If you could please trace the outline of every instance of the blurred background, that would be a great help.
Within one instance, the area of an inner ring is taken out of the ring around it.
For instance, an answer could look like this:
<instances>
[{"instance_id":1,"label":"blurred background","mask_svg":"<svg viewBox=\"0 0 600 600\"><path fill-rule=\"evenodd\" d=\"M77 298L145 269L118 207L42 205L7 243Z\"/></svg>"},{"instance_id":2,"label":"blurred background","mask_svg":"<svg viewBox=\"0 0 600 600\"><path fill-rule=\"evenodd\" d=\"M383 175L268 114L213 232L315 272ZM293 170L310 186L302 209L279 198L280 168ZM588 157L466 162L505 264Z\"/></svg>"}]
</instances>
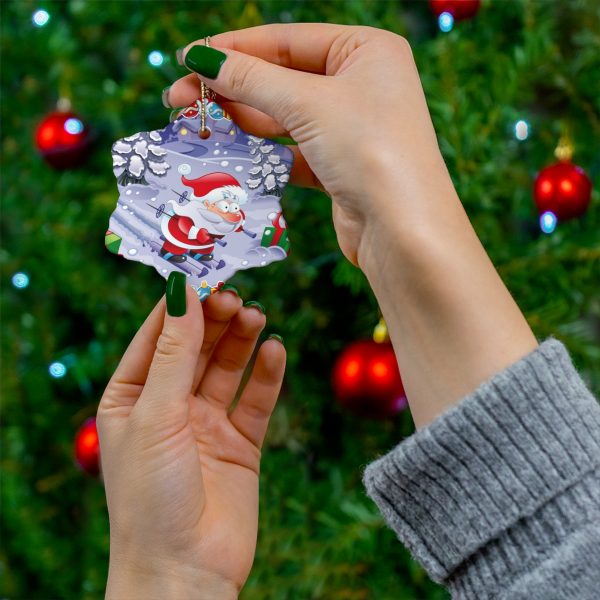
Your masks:
<instances>
[{"instance_id":1,"label":"blurred background","mask_svg":"<svg viewBox=\"0 0 600 600\"><path fill-rule=\"evenodd\" d=\"M1 3L2 85L2 451L0 597L14 599L103 598L110 538L103 488L98 476L92 418L105 385L131 337L164 291L164 282L154 270L107 252L103 238L118 197L109 148L118 137L167 125L170 112L161 106L161 89L186 72L175 63L174 50L195 39L222 31L273 22L317 21L383 27L409 38L419 67L439 141L460 196L480 238L539 340L553 335L566 343L582 376L596 395L600 392L600 213L597 183L600 166L600 8L596 0L546 1L419 1L258 1L152 2L6 0ZM379 320L378 307L363 276L339 252L331 222L329 199L318 192L287 188L283 200L293 248L288 260L238 274L232 281L246 299L259 299L267 308L268 330L284 336L289 355L285 384L266 442L261 478L260 534L254 567L242 599L443 599L447 593L430 581L386 527L361 486L362 467L414 431L400 390L381 389L368 368L354 384L349 378L369 360L371 335ZM357 114L357 141L360 145L360 118Z\"/></svg>"}]
</instances>

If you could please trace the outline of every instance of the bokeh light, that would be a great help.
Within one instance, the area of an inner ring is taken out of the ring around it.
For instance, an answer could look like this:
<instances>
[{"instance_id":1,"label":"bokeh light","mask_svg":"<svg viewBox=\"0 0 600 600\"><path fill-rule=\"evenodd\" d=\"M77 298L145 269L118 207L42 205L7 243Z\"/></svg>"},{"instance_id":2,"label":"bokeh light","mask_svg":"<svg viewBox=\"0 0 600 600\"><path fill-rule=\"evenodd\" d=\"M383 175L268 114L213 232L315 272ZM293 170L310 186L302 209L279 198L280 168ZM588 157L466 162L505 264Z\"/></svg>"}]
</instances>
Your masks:
<instances>
[{"instance_id":1,"label":"bokeh light","mask_svg":"<svg viewBox=\"0 0 600 600\"><path fill-rule=\"evenodd\" d=\"M32 16L32 21L34 25L38 27L43 27L50 21L50 15L46 10L40 9L34 12Z\"/></svg>"},{"instance_id":2,"label":"bokeh light","mask_svg":"<svg viewBox=\"0 0 600 600\"><path fill-rule=\"evenodd\" d=\"M154 50L149 53L147 58L150 65L155 66L153 67L158 67L162 65L164 61L164 57L162 53L158 50Z\"/></svg>"},{"instance_id":3,"label":"bokeh light","mask_svg":"<svg viewBox=\"0 0 600 600\"><path fill-rule=\"evenodd\" d=\"M26 288L29 284L29 276L22 272L18 272L13 275L11 281L14 287L20 289Z\"/></svg>"},{"instance_id":4,"label":"bokeh light","mask_svg":"<svg viewBox=\"0 0 600 600\"><path fill-rule=\"evenodd\" d=\"M442 12L438 18L438 23L439 27L442 32L448 32L452 30L454 23L454 18L452 14L448 12Z\"/></svg>"},{"instance_id":5,"label":"bokeh light","mask_svg":"<svg viewBox=\"0 0 600 600\"><path fill-rule=\"evenodd\" d=\"M71 134L75 135L80 133L84 130L84 126L81 120L77 118L70 118L65 121L64 126L65 131Z\"/></svg>"},{"instance_id":6,"label":"bokeh light","mask_svg":"<svg viewBox=\"0 0 600 600\"><path fill-rule=\"evenodd\" d=\"M549 234L553 232L556 228L557 222L557 218L555 214L550 211L545 211L540 217L540 227L543 233Z\"/></svg>"},{"instance_id":7,"label":"bokeh light","mask_svg":"<svg viewBox=\"0 0 600 600\"><path fill-rule=\"evenodd\" d=\"M48 369L50 375L54 378L61 378L65 376L67 372L66 366L61 362L56 361L51 363Z\"/></svg>"},{"instance_id":8,"label":"bokeh light","mask_svg":"<svg viewBox=\"0 0 600 600\"><path fill-rule=\"evenodd\" d=\"M564 193L568 194L572 192L574 187L572 182L568 179L562 179L560 183L560 188Z\"/></svg>"},{"instance_id":9,"label":"bokeh light","mask_svg":"<svg viewBox=\"0 0 600 600\"><path fill-rule=\"evenodd\" d=\"M520 141L526 140L529 136L529 125L525 120L520 120L515 123L514 130L514 134L516 139Z\"/></svg>"}]
</instances>

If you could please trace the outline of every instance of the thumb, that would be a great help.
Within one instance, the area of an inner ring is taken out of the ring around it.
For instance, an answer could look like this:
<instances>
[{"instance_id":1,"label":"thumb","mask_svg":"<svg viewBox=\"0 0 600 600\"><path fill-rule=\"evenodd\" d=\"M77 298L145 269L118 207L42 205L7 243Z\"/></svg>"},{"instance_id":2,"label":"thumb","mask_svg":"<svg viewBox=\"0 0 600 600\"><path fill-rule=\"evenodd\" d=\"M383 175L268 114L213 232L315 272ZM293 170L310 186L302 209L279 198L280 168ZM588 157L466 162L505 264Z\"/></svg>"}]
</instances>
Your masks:
<instances>
[{"instance_id":1,"label":"thumb","mask_svg":"<svg viewBox=\"0 0 600 600\"><path fill-rule=\"evenodd\" d=\"M230 49L219 50L199 43L188 47L184 50L181 61L189 69L197 73L200 77L212 90L230 100L246 104L272 117L287 130L291 130L290 118L308 105L308 92L317 75L294 70L270 63L259 58Z\"/></svg>"},{"instance_id":2,"label":"thumb","mask_svg":"<svg viewBox=\"0 0 600 600\"><path fill-rule=\"evenodd\" d=\"M167 308L164 319L162 331L159 336L144 388L136 405L142 411L158 412L162 415L171 414L176 415L181 414L180 409L187 411L188 397L192 390L196 367L203 340L204 326L202 307L197 294L193 288L186 284L186 276L180 272L172 272L169 277L166 290Z\"/></svg>"}]
</instances>

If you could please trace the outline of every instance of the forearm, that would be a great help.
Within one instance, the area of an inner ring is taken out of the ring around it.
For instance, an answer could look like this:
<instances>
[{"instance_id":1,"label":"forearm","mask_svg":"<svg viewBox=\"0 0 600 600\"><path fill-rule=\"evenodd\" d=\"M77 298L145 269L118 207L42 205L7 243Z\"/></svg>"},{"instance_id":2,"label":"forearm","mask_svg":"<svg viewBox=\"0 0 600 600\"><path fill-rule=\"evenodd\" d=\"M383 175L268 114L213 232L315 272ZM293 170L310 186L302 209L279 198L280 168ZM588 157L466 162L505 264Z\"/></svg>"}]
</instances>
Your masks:
<instances>
[{"instance_id":1,"label":"forearm","mask_svg":"<svg viewBox=\"0 0 600 600\"><path fill-rule=\"evenodd\" d=\"M398 360L412 414L418 428L427 424L491 376L521 358L538 345L524 317L497 273L474 231L445 171L430 181L415 182L413 189L399 192L412 197L402 199L404 204L410 203L410 210L400 211L397 219L372 217L367 223L359 250L359 263L368 278L380 305ZM393 198L392 191L381 190L375 193ZM381 197L373 201L383 203Z\"/></svg>"}]
</instances>

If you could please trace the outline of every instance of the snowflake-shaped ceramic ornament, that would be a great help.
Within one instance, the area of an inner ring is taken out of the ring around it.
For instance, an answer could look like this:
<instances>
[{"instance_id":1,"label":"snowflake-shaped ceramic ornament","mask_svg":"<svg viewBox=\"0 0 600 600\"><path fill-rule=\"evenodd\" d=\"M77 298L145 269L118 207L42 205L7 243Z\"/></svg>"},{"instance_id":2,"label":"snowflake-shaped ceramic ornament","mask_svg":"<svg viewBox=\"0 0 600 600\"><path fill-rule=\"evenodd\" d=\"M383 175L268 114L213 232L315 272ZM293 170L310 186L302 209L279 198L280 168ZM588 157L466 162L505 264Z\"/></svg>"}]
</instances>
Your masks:
<instances>
[{"instance_id":1,"label":"snowflake-shaped ceramic ornament","mask_svg":"<svg viewBox=\"0 0 600 600\"><path fill-rule=\"evenodd\" d=\"M201 100L180 112L176 119L163 129L138 133L118 140L112 147L113 169L117 180L119 195L117 206L111 216L105 242L109 250L128 259L151 265L165 278L174 270L184 272L202 299L219 289L236 271L284 259L290 251L287 226L282 214L280 200L294 160L290 149L273 141L249 135L239 128L215 101L205 100L205 122L210 134L207 138L201 137Z\"/></svg>"}]
</instances>

